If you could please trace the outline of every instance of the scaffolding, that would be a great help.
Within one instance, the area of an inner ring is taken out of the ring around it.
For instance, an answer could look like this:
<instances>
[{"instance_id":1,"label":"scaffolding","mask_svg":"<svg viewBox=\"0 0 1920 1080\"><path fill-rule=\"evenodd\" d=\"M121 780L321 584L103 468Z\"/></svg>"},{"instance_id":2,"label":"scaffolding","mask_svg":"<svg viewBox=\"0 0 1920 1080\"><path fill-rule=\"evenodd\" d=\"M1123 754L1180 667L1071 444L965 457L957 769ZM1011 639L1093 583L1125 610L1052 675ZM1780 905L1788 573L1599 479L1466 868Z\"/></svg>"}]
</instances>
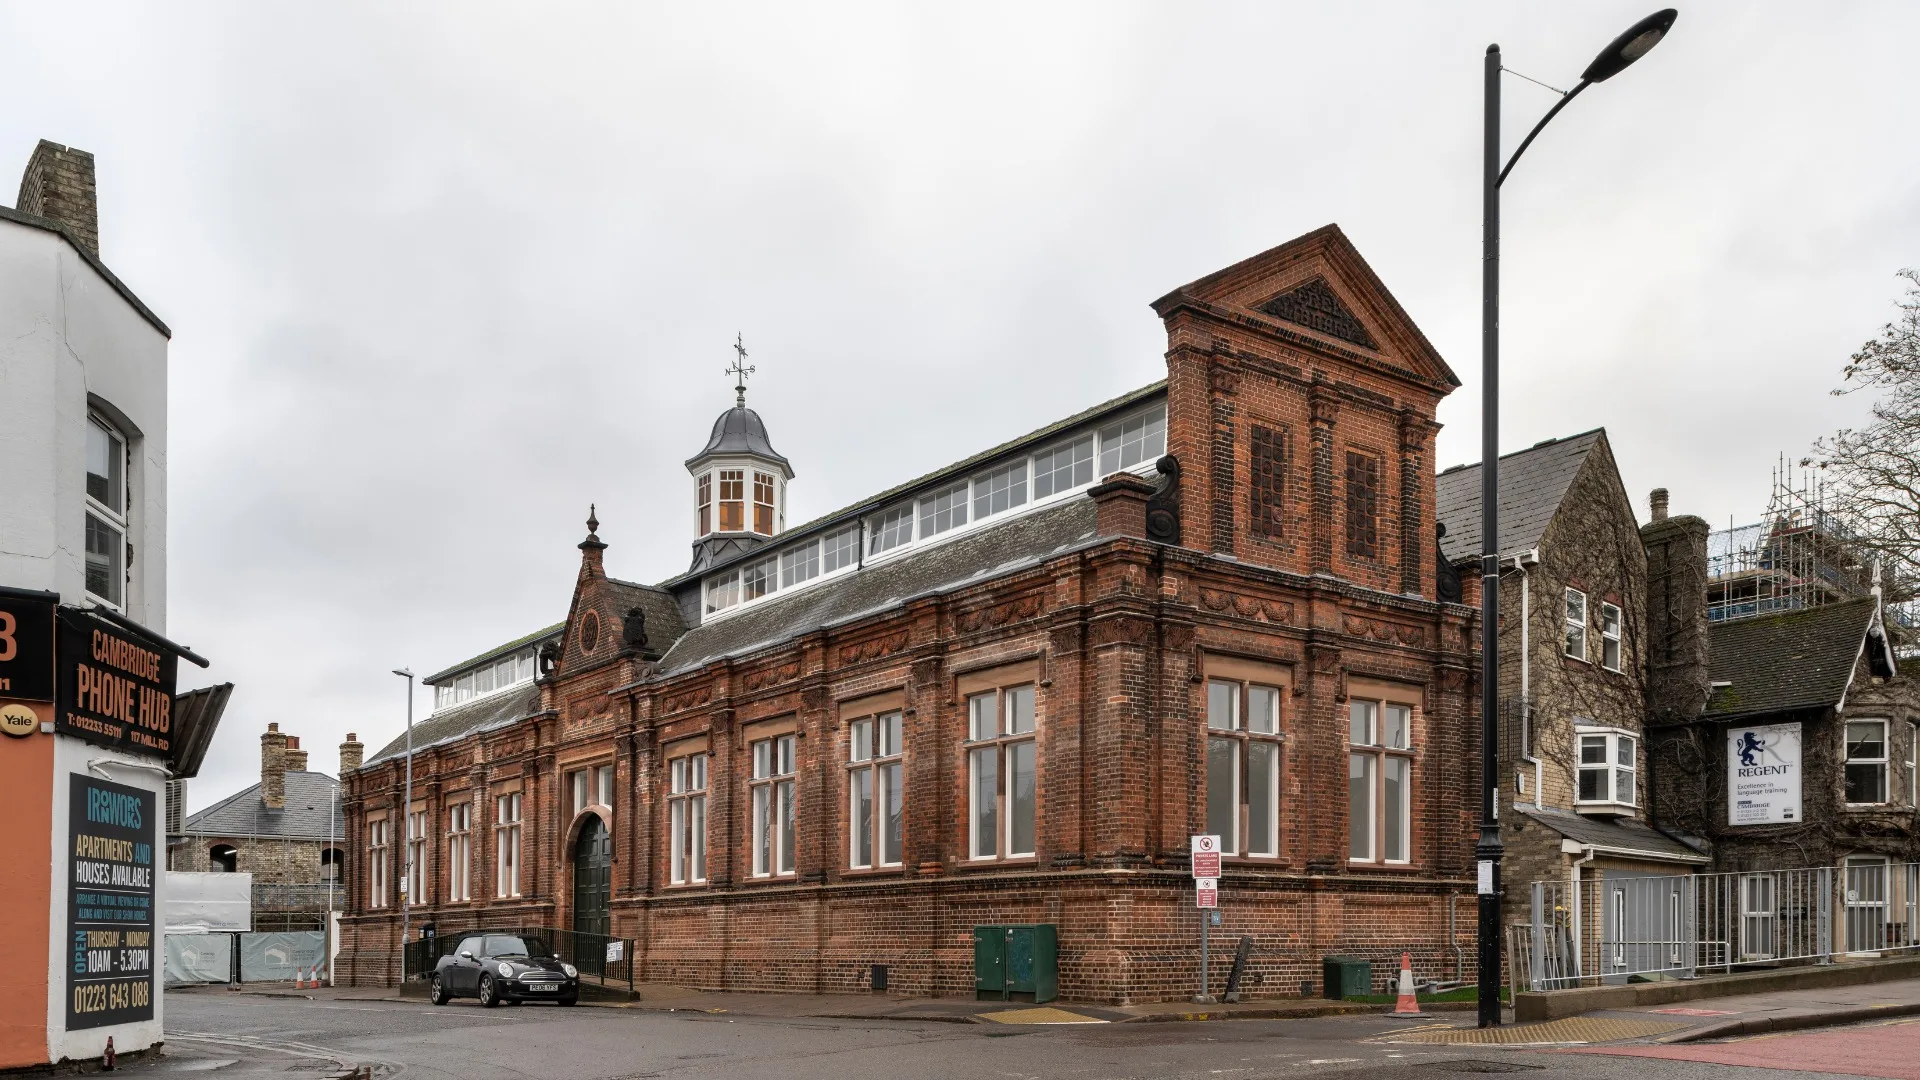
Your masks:
<instances>
[{"instance_id":1,"label":"scaffolding","mask_svg":"<svg viewBox=\"0 0 1920 1080\"><path fill-rule=\"evenodd\" d=\"M1716 622L1809 608L1870 595L1878 582L1878 567L1839 520L1826 510L1824 484L1811 469L1793 470L1783 458L1773 468L1772 492L1764 520L1711 532L1708 541L1708 619Z\"/></svg>"}]
</instances>

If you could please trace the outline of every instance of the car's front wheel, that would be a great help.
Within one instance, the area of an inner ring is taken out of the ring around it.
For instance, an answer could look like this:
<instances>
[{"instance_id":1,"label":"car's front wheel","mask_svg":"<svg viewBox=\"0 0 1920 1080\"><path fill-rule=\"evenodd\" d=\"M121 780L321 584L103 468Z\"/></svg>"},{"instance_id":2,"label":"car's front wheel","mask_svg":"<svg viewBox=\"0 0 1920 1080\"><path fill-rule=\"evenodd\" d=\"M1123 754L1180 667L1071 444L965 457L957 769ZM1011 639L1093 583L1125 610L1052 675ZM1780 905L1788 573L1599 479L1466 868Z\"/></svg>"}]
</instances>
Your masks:
<instances>
[{"instance_id":1,"label":"car's front wheel","mask_svg":"<svg viewBox=\"0 0 1920 1080\"><path fill-rule=\"evenodd\" d=\"M489 975L482 975L478 987L478 995L480 1006L487 1008L492 1008L500 1002L493 976Z\"/></svg>"},{"instance_id":2,"label":"car's front wheel","mask_svg":"<svg viewBox=\"0 0 1920 1080\"><path fill-rule=\"evenodd\" d=\"M451 996L440 974L436 972L432 977L430 989L430 1002L437 1006L444 1006Z\"/></svg>"}]
</instances>

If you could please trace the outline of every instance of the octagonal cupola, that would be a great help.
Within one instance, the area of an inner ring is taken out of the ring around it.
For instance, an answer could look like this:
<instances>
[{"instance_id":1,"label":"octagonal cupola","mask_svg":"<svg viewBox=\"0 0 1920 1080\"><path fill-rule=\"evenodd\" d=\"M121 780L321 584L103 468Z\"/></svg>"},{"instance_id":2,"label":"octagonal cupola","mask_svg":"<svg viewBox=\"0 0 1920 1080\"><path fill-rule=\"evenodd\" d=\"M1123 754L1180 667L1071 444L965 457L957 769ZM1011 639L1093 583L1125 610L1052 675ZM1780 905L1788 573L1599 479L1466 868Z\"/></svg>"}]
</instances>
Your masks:
<instances>
[{"instance_id":1,"label":"octagonal cupola","mask_svg":"<svg viewBox=\"0 0 1920 1080\"><path fill-rule=\"evenodd\" d=\"M745 405L745 381L755 370L745 364L744 344L737 339L735 347L738 357L728 372L736 376L736 404L716 417L707 445L685 463L694 481L697 530L691 571L695 571L765 543L784 529L786 487L794 475L789 461L772 447L765 425L758 413Z\"/></svg>"}]
</instances>

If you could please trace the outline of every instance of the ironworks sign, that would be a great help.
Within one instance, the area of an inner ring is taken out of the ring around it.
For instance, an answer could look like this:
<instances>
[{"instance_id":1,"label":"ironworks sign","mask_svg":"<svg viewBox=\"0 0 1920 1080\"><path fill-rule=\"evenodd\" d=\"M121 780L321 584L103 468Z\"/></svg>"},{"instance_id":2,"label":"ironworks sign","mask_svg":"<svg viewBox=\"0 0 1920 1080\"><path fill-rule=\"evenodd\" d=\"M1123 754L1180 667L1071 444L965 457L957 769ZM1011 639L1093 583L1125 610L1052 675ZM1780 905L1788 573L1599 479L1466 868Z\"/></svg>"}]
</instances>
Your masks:
<instances>
[{"instance_id":1,"label":"ironworks sign","mask_svg":"<svg viewBox=\"0 0 1920 1080\"><path fill-rule=\"evenodd\" d=\"M155 892L156 793L76 773L71 778L68 825L68 932L66 1029L70 1031L153 1019Z\"/></svg>"},{"instance_id":2,"label":"ironworks sign","mask_svg":"<svg viewBox=\"0 0 1920 1080\"><path fill-rule=\"evenodd\" d=\"M171 752L178 655L158 648L143 639L89 613L71 608L58 611L58 704L55 727L61 732L99 745L143 754L165 756Z\"/></svg>"},{"instance_id":3,"label":"ironworks sign","mask_svg":"<svg viewBox=\"0 0 1920 1080\"><path fill-rule=\"evenodd\" d=\"M0 734L22 738L38 732L41 722L53 720L55 693L55 599L12 595L0 590Z\"/></svg>"}]
</instances>

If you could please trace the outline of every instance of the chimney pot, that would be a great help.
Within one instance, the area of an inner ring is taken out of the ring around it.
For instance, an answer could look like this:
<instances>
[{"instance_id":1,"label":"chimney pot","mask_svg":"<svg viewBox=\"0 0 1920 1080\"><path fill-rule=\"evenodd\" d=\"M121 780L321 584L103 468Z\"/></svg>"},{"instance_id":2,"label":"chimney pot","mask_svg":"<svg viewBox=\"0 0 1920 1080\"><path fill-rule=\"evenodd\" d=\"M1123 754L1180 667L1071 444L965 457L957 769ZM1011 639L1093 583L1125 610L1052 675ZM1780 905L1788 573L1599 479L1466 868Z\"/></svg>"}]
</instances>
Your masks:
<instances>
[{"instance_id":1,"label":"chimney pot","mask_svg":"<svg viewBox=\"0 0 1920 1080\"><path fill-rule=\"evenodd\" d=\"M67 227L77 242L94 257L99 258L99 246L94 158L91 153L71 148L43 139L36 145L23 174L15 208L21 212L53 220Z\"/></svg>"},{"instance_id":2,"label":"chimney pot","mask_svg":"<svg viewBox=\"0 0 1920 1080\"><path fill-rule=\"evenodd\" d=\"M339 746L339 771L342 776L361 767L364 757L364 745L358 741L356 733L348 733L345 741Z\"/></svg>"},{"instance_id":3,"label":"chimney pot","mask_svg":"<svg viewBox=\"0 0 1920 1080\"><path fill-rule=\"evenodd\" d=\"M1669 491L1664 488L1657 488L1652 490L1650 497L1651 520L1656 522L1668 520L1669 515Z\"/></svg>"}]
</instances>

